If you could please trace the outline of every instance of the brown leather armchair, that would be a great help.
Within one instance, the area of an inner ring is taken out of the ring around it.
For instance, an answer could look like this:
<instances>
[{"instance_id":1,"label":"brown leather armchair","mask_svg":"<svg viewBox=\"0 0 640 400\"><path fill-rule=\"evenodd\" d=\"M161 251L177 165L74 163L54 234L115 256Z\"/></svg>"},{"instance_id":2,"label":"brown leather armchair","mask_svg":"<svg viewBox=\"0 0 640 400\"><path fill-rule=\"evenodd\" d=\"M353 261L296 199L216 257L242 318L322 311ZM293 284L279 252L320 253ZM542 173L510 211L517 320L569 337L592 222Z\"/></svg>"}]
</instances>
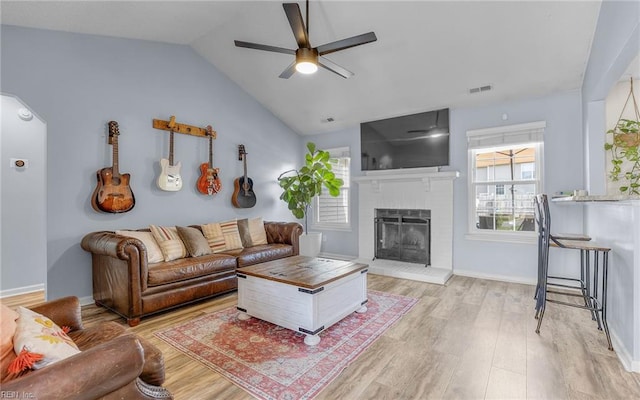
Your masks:
<instances>
[{"instance_id":1,"label":"brown leather armchair","mask_svg":"<svg viewBox=\"0 0 640 400\"><path fill-rule=\"evenodd\" d=\"M106 322L85 329L81 319L81 308L77 297L66 297L31 308L35 311L48 317L58 325L70 327L69 335L80 349L80 353L2 384L2 393L16 394L17 398L26 398L46 400L69 399L173 399L171 393L161 386L164 381L164 361L161 351L141 337L126 332L125 328L114 322Z\"/></svg>"}]
</instances>

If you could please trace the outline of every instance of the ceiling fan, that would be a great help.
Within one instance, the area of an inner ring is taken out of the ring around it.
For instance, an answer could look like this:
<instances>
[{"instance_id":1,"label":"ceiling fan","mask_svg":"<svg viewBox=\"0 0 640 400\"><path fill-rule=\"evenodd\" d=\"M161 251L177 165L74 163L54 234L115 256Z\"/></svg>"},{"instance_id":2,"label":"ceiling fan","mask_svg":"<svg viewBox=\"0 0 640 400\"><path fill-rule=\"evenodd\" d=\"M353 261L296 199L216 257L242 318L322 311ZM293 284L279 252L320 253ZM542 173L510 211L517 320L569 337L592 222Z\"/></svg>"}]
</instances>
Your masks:
<instances>
[{"instance_id":1,"label":"ceiling fan","mask_svg":"<svg viewBox=\"0 0 640 400\"><path fill-rule=\"evenodd\" d=\"M309 39L309 0L306 0L306 27L303 20L299 5L296 3L284 3L283 7L291 27L298 46L297 50L236 40L234 42L237 47L241 47L280 53L288 54L296 56L296 60L283 71L279 76L280 78L287 79L297 71L304 74L310 74L317 71L318 65L347 79L355 74L322 56L335 52L368 43L373 42L377 40L375 33L371 32L336 41L312 48Z\"/></svg>"}]
</instances>

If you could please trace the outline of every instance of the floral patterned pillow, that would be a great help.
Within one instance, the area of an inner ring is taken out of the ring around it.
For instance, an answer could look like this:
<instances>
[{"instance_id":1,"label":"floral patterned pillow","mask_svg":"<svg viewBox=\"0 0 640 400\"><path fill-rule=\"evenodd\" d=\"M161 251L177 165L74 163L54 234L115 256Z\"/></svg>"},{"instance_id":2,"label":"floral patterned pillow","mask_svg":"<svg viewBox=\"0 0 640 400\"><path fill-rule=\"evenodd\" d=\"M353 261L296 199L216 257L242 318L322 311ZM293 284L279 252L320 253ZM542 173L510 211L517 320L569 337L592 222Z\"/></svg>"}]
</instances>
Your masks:
<instances>
[{"instance_id":1,"label":"floral patterned pillow","mask_svg":"<svg viewBox=\"0 0 640 400\"><path fill-rule=\"evenodd\" d=\"M68 337L65 331L48 318L42 315L23 307L18 307L16 311L19 315L16 331L13 339L15 352L18 356L12 363L9 368L10 372L17 372L29 369L38 369L76 354L80 351L73 341Z\"/></svg>"}]
</instances>

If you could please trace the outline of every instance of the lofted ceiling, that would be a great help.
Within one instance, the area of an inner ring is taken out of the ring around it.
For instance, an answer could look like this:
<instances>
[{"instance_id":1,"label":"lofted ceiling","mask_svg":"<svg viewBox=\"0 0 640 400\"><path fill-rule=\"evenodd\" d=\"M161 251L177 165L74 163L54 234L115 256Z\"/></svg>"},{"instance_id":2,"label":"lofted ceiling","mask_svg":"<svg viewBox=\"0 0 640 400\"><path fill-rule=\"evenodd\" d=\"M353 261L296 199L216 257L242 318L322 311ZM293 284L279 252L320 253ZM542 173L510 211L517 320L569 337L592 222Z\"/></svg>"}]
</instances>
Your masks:
<instances>
[{"instance_id":1,"label":"lofted ceiling","mask_svg":"<svg viewBox=\"0 0 640 400\"><path fill-rule=\"evenodd\" d=\"M362 122L449 107L463 107L579 89L582 83L600 6L598 1L310 1L310 42L315 46L374 30L379 39L375 42L328 55L329 59L356 74L348 80L323 69L312 75L294 74L289 80L277 77L293 60L293 56L235 47L233 41L239 40L295 49L296 43L280 1L8 1L2 0L2 24L165 42L189 45L299 134L315 134L355 126ZM492 90L469 95L469 89L491 84ZM299 3L304 16L304 2Z\"/></svg>"}]
</instances>

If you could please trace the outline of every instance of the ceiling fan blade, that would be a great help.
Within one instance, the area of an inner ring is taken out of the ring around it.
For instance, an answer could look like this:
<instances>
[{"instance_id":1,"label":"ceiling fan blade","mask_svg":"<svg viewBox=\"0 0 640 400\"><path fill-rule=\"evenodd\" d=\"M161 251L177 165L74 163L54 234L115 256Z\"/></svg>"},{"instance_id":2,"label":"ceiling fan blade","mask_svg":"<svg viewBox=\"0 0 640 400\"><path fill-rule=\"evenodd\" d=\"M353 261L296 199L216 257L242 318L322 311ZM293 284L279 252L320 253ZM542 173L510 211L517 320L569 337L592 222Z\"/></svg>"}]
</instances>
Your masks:
<instances>
[{"instance_id":1,"label":"ceiling fan blade","mask_svg":"<svg viewBox=\"0 0 640 400\"><path fill-rule=\"evenodd\" d=\"M322 45L317 47L318 54L323 55L353 47L372 42L378 40L374 32L369 32L367 33L340 40Z\"/></svg>"},{"instance_id":2,"label":"ceiling fan blade","mask_svg":"<svg viewBox=\"0 0 640 400\"><path fill-rule=\"evenodd\" d=\"M296 63L295 61L285 69L279 76L280 78L287 79L291 77L296 71L295 67Z\"/></svg>"},{"instance_id":3,"label":"ceiling fan blade","mask_svg":"<svg viewBox=\"0 0 640 400\"><path fill-rule=\"evenodd\" d=\"M341 76L346 79L347 79L354 75L354 73L338 65L327 59L322 57L318 57L318 64L322 67Z\"/></svg>"},{"instance_id":4,"label":"ceiling fan blade","mask_svg":"<svg viewBox=\"0 0 640 400\"><path fill-rule=\"evenodd\" d=\"M289 49L273 46L253 43L235 40L234 42L237 47L241 47L266 51L282 53L286 54L295 55L297 51Z\"/></svg>"},{"instance_id":5,"label":"ceiling fan blade","mask_svg":"<svg viewBox=\"0 0 640 400\"><path fill-rule=\"evenodd\" d=\"M283 6L291 27L298 46L300 48L307 47L305 48L310 48L309 41L300 9L297 3L284 3Z\"/></svg>"}]
</instances>

